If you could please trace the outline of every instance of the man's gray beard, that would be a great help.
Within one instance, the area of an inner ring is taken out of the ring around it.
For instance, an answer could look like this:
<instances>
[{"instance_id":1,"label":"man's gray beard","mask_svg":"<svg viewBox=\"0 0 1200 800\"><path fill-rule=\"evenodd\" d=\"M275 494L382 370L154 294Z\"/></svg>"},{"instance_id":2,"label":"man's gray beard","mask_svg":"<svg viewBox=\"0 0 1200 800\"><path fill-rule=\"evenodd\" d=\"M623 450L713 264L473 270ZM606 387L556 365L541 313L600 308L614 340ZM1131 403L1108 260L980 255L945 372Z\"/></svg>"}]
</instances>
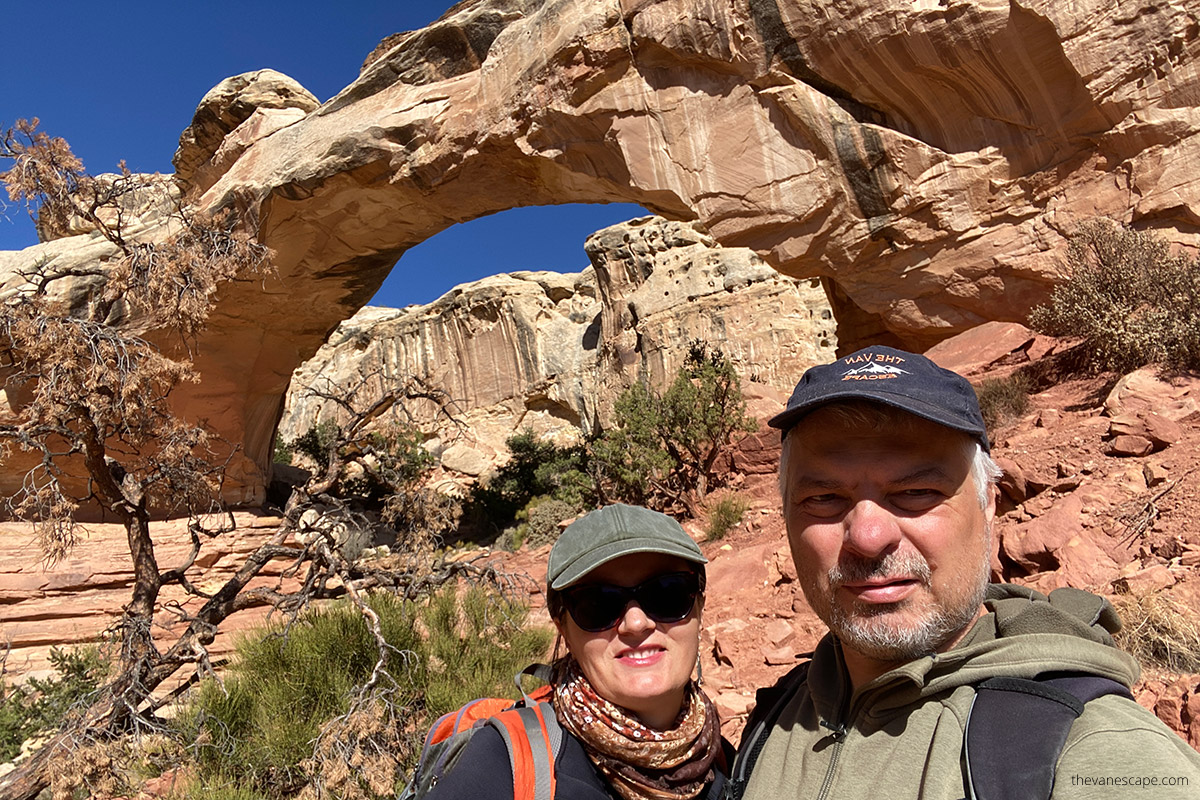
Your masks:
<instances>
[{"instance_id":1,"label":"man's gray beard","mask_svg":"<svg viewBox=\"0 0 1200 800\"><path fill-rule=\"evenodd\" d=\"M983 563L981 576L970 595L948 607L940 603L932 607L924 617L901 628L888 615L903 610L904 602L883 605L873 604L858 604L849 612L831 601L833 595L844 582L858 582L874 577L909 576L918 580L927 590L930 585L931 571L925 559L917 552L893 552L874 560L862 559L840 563L829 571L830 601L822 616L830 629L844 646L876 660L900 663L910 661L931 654L972 622L978 613L985 597L989 564Z\"/></svg>"}]
</instances>

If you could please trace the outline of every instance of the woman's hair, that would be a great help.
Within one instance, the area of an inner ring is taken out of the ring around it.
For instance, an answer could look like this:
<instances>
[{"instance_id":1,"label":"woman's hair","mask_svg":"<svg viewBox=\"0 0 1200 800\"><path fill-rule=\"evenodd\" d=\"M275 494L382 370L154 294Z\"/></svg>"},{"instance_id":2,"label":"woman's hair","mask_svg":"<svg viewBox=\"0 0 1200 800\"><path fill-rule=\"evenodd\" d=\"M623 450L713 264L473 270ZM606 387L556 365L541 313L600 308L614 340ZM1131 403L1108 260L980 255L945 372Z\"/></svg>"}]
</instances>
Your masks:
<instances>
[{"instance_id":1,"label":"woman's hair","mask_svg":"<svg viewBox=\"0 0 1200 800\"><path fill-rule=\"evenodd\" d=\"M546 598L547 608L552 618L557 621L562 619L566 611L562 594L562 590L556 590L546 586ZM706 574L705 565L692 562L686 562L685 570L693 572L699 577L699 591L702 596L706 587Z\"/></svg>"}]
</instances>

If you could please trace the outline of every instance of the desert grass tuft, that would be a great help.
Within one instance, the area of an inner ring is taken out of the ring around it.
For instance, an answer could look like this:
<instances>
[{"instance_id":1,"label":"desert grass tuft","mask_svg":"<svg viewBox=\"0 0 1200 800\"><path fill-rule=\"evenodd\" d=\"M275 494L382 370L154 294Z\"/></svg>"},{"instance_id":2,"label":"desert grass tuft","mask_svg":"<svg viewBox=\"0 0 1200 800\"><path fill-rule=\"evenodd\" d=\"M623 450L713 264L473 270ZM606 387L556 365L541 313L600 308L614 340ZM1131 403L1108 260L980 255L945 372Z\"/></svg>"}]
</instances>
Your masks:
<instances>
[{"instance_id":1,"label":"desert grass tuft","mask_svg":"<svg viewBox=\"0 0 1200 800\"><path fill-rule=\"evenodd\" d=\"M736 494L727 494L706 504L709 517L707 528L707 541L718 541L724 538L742 519L750 504L746 499Z\"/></svg>"},{"instance_id":2,"label":"desert grass tuft","mask_svg":"<svg viewBox=\"0 0 1200 800\"><path fill-rule=\"evenodd\" d=\"M1138 659L1140 663L1178 673L1200 673L1200 626L1193 614L1169 597L1160 592L1146 595L1118 595L1116 605L1124 624L1122 631L1116 637L1118 644Z\"/></svg>"},{"instance_id":3,"label":"desert grass tuft","mask_svg":"<svg viewBox=\"0 0 1200 800\"><path fill-rule=\"evenodd\" d=\"M1008 377L984 379L975 389L982 415L990 435L1010 421L1021 417L1028 411L1030 404L1030 381L1023 373L1015 372Z\"/></svg>"}]
</instances>

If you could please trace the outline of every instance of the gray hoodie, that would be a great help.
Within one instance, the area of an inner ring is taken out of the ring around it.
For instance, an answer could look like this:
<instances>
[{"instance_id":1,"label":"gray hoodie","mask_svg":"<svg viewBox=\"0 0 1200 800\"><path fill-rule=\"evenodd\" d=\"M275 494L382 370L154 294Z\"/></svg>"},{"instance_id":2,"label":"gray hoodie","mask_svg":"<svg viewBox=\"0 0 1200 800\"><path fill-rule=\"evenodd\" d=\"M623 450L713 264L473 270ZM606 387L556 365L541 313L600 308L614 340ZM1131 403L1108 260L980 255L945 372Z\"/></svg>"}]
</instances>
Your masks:
<instances>
[{"instance_id":1,"label":"gray hoodie","mask_svg":"<svg viewBox=\"0 0 1200 800\"><path fill-rule=\"evenodd\" d=\"M780 715L754 767L744 797L748 800L773 800L782 796L815 800L877 800L881 797L959 800L965 797L961 744L975 684L994 676L1032 678L1046 671L1073 671L1102 675L1131 687L1141 673L1134 658L1114 647L1111 635L1120 622L1106 599L1075 589L1059 589L1048 597L1021 587L993 584L985 604L988 611L954 649L911 661L852 691L838 642L829 635L817 647L804 685ZM1071 730L1059 760L1053 799L1200 798L1200 756L1146 709L1123 697L1108 696L1090 702Z\"/></svg>"}]
</instances>

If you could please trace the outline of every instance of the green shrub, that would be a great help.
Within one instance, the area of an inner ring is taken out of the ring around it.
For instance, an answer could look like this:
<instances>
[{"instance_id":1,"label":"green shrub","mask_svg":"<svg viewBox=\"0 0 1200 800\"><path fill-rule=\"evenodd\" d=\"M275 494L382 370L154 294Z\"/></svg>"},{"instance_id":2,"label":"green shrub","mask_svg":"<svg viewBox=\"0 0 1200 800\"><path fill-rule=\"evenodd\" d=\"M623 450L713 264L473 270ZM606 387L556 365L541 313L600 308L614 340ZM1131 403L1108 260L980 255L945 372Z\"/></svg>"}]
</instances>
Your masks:
<instances>
[{"instance_id":1,"label":"green shrub","mask_svg":"<svg viewBox=\"0 0 1200 800\"><path fill-rule=\"evenodd\" d=\"M423 705L430 724L436 717L459 707L471 699L484 696L518 697L512 678L522 667L544 657L553 637L547 628L526 626L528 608L518 604L498 601L483 590L476 588L463 593L457 607L454 593L444 592L433 599L423 619L428 632L426 640L422 642L429 667L424 675Z\"/></svg>"},{"instance_id":2,"label":"green shrub","mask_svg":"<svg viewBox=\"0 0 1200 800\"><path fill-rule=\"evenodd\" d=\"M22 744L29 737L23 692L18 689L11 689L7 687L3 687L3 695L0 699L0 763L5 763L18 756Z\"/></svg>"},{"instance_id":3,"label":"green shrub","mask_svg":"<svg viewBox=\"0 0 1200 800\"><path fill-rule=\"evenodd\" d=\"M316 424L296 439L286 442L283 446L287 451L304 455L311 459L319 468L324 469L330 465L330 452L337 442L341 434L340 428L331 420L316 423Z\"/></svg>"},{"instance_id":4,"label":"green shrub","mask_svg":"<svg viewBox=\"0 0 1200 800\"><path fill-rule=\"evenodd\" d=\"M722 539L739 523L750 506L747 500L736 494L729 494L708 504L707 509L709 516L707 527L707 541L718 541Z\"/></svg>"},{"instance_id":5,"label":"green shrub","mask_svg":"<svg viewBox=\"0 0 1200 800\"><path fill-rule=\"evenodd\" d=\"M514 551L526 544L533 548L554 542L560 533L559 522L576 516L578 509L569 503L544 495L532 499L517 515L519 524L511 530L511 544Z\"/></svg>"},{"instance_id":6,"label":"green shrub","mask_svg":"<svg viewBox=\"0 0 1200 800\"><path fill-rule=\"evenodd\" d=\"M746 413L746 404L732 362L718 350L710 350L703 342L693 341L687 357L670 386L662 394L639 382L621 394L615 406L616 427L603 432L591 445L591 462L607 498L663 510L673 505L682 505L695 517L705 496L718 483L715 466L739 435L757 430L757 421Z\"/></svg>"},{"instance_id":7,"label":"green shrub","mask_svg":"<svg viewBox=\"0 0 1200 800\"><path fill-rule=\"evenodd\" d=\"M404 425L391 425L349 437L332 419L318 423L294 439L275 441L276 462L291 463L295 452L307 457L321 469L328 468L335 451L344 458L370 462L373 468L351 479L343 480L337 491L344 497L381 497L413 482L433 466L433 456L424 448L425 438L418 429Z\"/></svg>"},{"instance_id":8,"label":"green shrub","mask_svg":"<svg viewBox=\"0 0 1200 800\"><path fill-rule=\"evenodd\" d=\"M1030 324L1039 331L1057 336L1082 337L1090 360L1098 368L1124 372L1152 363L1188 368L1200 368L1200 258L1191 259L1184 255L1170 255L1168 244L1153 233L1134 231L1107 221L1098 220L1081 226L1068 244L1068 277L1052 291L1050 305L1036 308L1030 315Z\"/></svg>"},{"instance_id":9,"label":"green shrub","mask_svg":"<svg viewBox=\"0 0 1200 800\"><path fill-rule=\"evenodd\" d=\"M224 785L220 780L212 780L200 786L190 786L184 795L189 800L270 800L270 795L241 786L235 785Z\"/></svg>"},{"instance_id":10,"label":"green shrub","mask_svg":"<svg viewBox=\"0 0 1200 800\"><path fill-rule=\"evenodd\" d=\"M563 446L538 438L528 429L511 436L505 441L512 457L485 483L475 487L468 502L469 509L464 515L484 520L495 530L514 529L517 536L513 541L518 548L528 531L515 530L515 523L529 521L527 516L521 521L518 517L547 498L558 501L571 509L562 519L597 505L596 485L589 472L589 455L586 446L581 444Z\"/></svg>"},{"instance_id":11,"label":"green shrub","mask_svg":"<svg viewBox=\"0 0 1200 800\"><path fill-rule=\"evenodd\" d=\"M276 786L282 794L299 789L307 780L299 764L312 753L312 743L325 721L348 710L352 690L366 682L377 657L374 641L359 612L347 604L308 614L288 631L275 625L264 635L244 638L237 646L237 658L223 684L209 680L202 685L186 724L190 727L183 741L196 741L195 755L203 777L265 792ZM411 649L418 640L412 610L391 595L377 595L369 603L379 616L386 640L401 650Z\"/></svg>"},{"instance_id":12,"label":"green shrub","mask_svg":"<svg viewBox=\"0 0 1200 800\"><path fill-rule=\"evenodd\" d=\"M664 499L656 497L655 483L669 476L674 465L680 463L661 442L664 423L661 408L662 398L641 382L632 385L619 396L614 407L615 428L603 431L590 445L591 461L608 498L630 504L662 509Z\"/></svg>"},{"instance_id":13,"label":"green shrub","mask_svg":"<svg viewBox=\"0 0 1200 800\"><path fill-rule=\"evenodd\" d=\"M292 463L295 453L291 442L285 440L277 437L274 444L273 453L273 463L289 465Z\"/></svg>"},{"instance_id":14,"label":"green shrub","mask_svg":"<svg viewBox=\"0 0 1200 800\"><path fill-rule=\"evenodd\" d=\"M198 778L190 791L195 797L208 796L210 789L223 786L231 798L285 797L318 776L328 781L329 758L315 757L314 742L323 741L324 750L345 763L357 750L352 744L340 749L319 737L328 735L330 721L352 712L354 699L371 674L379 652L361 613L348 602L307 614L288 629L276 624L259 635L242 638L224 681L205 681L180 719L181 741L192 743ZM379 617L383 635L390 646L389 669L395 684L358 713L354 736L374 743L374 770L386 772L386 791L381 791L379 775L346 773L351 784L376 787L363 796L392 794L415 758L416 740L436 717L478 696L514 696L513 674L544 655L551 639L548 630L525 627L526 610L476 586L460 594L448 589L424 603L401 600L390 594L374 594L367 602ZM362 731L363 719L387 730ZM387 752L386 764L378 761L378 751Z\"/></svg>"},{"instance_id":15,"label":"green shrub","mask_svg":"<svg viewBox=\"0 0 1200 800\"><path fill-rule=\"evenodd\" d=\"M0 684L0 764L9 761L18 755L25 740L58 729L65 717L83 700L97 690L106 676L109 666L98 647L87 646L73 649L52 648L48 659L58 676L42 679L33 677L22 687L9 688Z\"/></svg>"},{"instance_id":16,"label":"green shrub","mask_svg":"<svg viewBox=\"0 0 1200 800\"><path fill-rule=\"evenodd\" d=\"M332 465L336 472L325 492L345 502L352 510L374 513L396 535L418 532L423 536L440 536L455 527L461 514L461 502L422 484L435 463L435 458L424 446L425 436L418 428L404 423L376 424L368 431L351 426L344 431L330 421L319 423L294 440L279 440L275 445L276 460L291 462L293 454L300 454L321 472L317 479L324 482Z\"/></svg>"},{"instance_id":17,"label":"green shrub","mask_svg":"<svg viewBox=\"0 0 1200 800\"><path fill-rule=\"evenodd\" d=\"M974 388L978 399L979 406L989 434L993 433L1007 422L1022 416L1028 411L1030 404L1030 381L1023 373L1015 372L1008 377L986 379Z\"/></svg>"},{"instance_id":18,"label":"green shrub","mask_svg":"<svg viewBox=\"0 0 1200 800\"><path fill-rule=\"evenodd\" d=\"M350 446L357 451L358 461L372 465L370 469L365 468L357 477L344 479L339 482L337 493L344 498L352 498L370 504L378 504L393 494L414 492L420 479L434 464L434 458L423 446L424 436L418 429L409 426L395 425L380 431L372 432Z\"/></svg>"}]
</instances>

